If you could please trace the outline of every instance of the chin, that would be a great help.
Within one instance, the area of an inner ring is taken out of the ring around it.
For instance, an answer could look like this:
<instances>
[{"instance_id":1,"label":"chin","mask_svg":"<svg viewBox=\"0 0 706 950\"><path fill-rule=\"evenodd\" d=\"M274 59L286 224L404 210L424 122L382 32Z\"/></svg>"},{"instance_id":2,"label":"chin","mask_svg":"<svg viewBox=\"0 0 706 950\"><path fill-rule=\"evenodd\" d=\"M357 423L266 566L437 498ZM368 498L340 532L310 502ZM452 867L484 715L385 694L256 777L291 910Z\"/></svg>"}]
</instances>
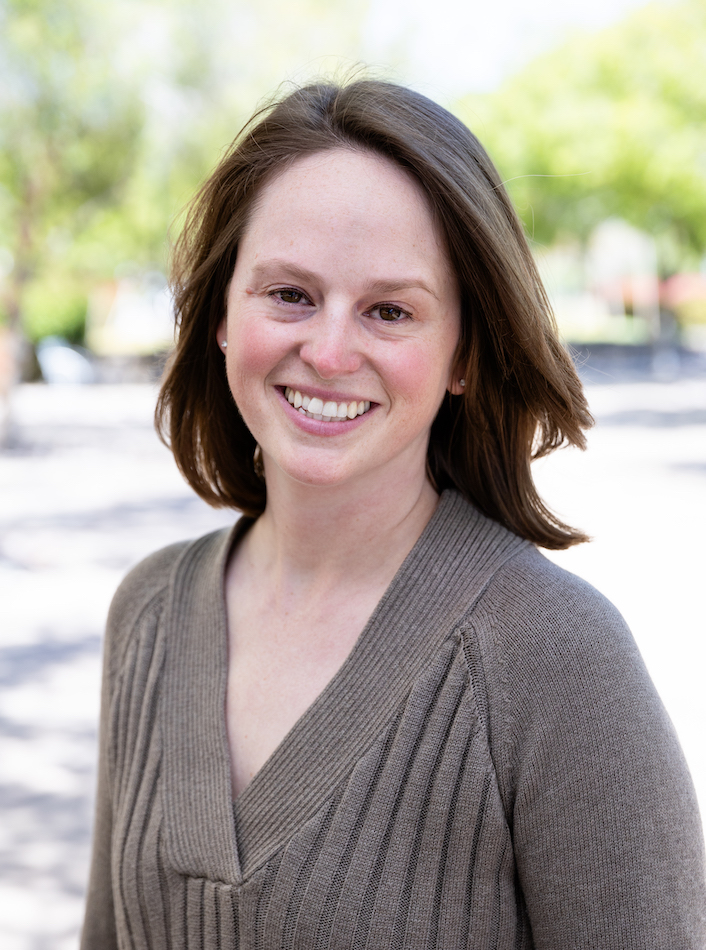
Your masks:
<instances>
[{"instance_id":1,"label":"chin","mask_svg":"<svg viewBox=\"0 0 706 950\"><path fill-rule=\"evenodd\" d=\"M305 467L301 469L293 469L289 468L284 470L284 474L292 481L304 486L311 487L332 487L337 485L346 483L351 478L351 474L338 470L334 470L321 466L320 468L314 467Z\"/></svg>"},{"instance_id":2,"label":"chin","mask_svg":"<svg viewBox=\"0 0 706 950\"><path fill-rule=\"evenodd\" d=\"M279 460L275 458L274 463L277 473L274 477L283 476L284 480L291 481L303 486L316 487L330 487L343 484L357 477L363 477L372 470L368 465L363 472L358 466L347 464L341 464L340 460L317 457L311 458L304 457L294 461L290 458Z\"/></svg>"}]
</instances>

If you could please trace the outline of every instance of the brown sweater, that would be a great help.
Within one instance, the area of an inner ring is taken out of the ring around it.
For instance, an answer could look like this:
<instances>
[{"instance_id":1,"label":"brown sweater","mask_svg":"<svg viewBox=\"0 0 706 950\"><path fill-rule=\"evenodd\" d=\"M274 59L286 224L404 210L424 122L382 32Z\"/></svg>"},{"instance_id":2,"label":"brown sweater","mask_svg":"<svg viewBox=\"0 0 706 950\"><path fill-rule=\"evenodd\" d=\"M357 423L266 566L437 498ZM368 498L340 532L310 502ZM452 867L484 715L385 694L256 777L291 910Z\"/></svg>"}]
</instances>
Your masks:
<instances>
[{"instance_id":1,"label":"brown sweater","mask_svg":"<svg viewBox=\"0 0 706 950\"><path fill-rule=\"evenodd\" d=\"M590 587L546 560L535 548L484 517L453 492L446 492L427 528L393 581L344 665L232 806L225 722L226 642L223 571L234 534L225 531L159 552L135 568L120 587L111 610L107 634L94 854L82 950L226 950L475 948L479 950L658 950L704 950L706 943L703 844L692 786L677 741L632 639L615 609Z\"/></svg>"}]
</instances>

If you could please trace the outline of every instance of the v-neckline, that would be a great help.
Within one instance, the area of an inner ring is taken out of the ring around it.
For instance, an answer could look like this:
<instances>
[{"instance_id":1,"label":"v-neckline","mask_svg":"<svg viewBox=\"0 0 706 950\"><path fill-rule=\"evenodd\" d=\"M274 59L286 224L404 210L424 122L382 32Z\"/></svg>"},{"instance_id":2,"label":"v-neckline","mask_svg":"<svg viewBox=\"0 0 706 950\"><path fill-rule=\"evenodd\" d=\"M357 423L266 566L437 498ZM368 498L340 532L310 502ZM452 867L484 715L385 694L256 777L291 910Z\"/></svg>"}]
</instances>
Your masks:
<instances>
[{"instance_id":1,"label":"v-neckline","mask_svg":"<svg viewBox=\"0 0 706 950\"><path fill-rule=\"evenodd\" d=\"M164 630L166 649L162 701L165 838L173 865L184 874L240 884L275 854L333 793L364 752L388 724L420 674L500 565L528 543L486 518L453 491L445 492L424 531L396 574L341 667L289 731L233 804L225 715L227 675L227 623L223 582L228 554L249 523L239 521L232 530L203 538L187 548L174 569Z\"/></svg>"}]
</instances>

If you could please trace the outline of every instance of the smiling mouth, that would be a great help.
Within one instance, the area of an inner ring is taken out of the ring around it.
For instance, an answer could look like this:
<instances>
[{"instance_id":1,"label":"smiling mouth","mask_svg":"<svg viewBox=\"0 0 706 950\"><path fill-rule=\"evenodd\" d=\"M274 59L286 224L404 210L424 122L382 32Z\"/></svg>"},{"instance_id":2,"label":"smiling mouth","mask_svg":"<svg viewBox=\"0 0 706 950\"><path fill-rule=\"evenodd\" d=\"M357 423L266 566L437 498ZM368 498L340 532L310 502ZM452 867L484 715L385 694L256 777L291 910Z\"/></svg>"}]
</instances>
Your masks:
<instances>
[{"instance_id":1,"label":"smiling mouth","mask_svg":"<svg viewBox=\"0 0 706 950\"><path fill-rule=\"evenodd\" d=\"M324 401L318 397L313 397L289 387L284 387L284 394L289 403L302 414L312 419L326 422L350 420L369 411L371 405L370 401L356 401L344 402Z\"/></svg>"}]
</instances>

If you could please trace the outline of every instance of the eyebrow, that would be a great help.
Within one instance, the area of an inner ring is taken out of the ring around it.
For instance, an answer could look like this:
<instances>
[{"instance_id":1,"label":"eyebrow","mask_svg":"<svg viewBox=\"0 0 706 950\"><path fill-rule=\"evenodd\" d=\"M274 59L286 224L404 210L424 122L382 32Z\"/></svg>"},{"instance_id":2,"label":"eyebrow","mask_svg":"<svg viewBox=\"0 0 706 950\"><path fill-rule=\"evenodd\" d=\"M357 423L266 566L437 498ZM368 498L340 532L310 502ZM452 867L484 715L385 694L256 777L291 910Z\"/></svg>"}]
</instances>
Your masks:
<instances>
[{"instance_id":1,"label":"eyebrow","mask_svg":"<svg viewBox=\"0 0 706 950\"><path fill-rule=\"evenodd\" d=\"M321 278L316 273L284 259L273 259L256 264L253 268L253 276L257 279L266 278L271 271L284 272L293 279L305 283L311 281L317 281ZM374 294L383 296L390 295L402 290L415 289L420 289L438 300L438 295L423 281L417 278L402 278L387 280L377 280L370 284L369 291Z\"/></svg>"}]
</instances>

